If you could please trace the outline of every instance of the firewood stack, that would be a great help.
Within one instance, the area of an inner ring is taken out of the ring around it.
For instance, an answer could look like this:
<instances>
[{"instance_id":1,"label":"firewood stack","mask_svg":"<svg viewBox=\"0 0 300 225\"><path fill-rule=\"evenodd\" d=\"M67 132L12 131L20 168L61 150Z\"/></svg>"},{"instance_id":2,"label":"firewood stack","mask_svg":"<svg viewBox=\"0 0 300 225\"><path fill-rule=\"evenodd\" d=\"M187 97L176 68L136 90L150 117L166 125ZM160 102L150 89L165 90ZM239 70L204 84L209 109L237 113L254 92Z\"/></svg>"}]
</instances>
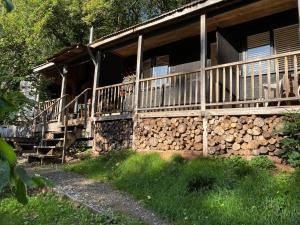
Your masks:
<instances>
[{"instance_id":1,"label":"firewood stack","mask_svg":"<svg viewBox=\"0 0 300 225\"><path fill-rule=\"evenodd\" d=\"M138 150L186 150L203 151L203 132L202 119L199 117L179 117L177 118L163 118L139 119L134 129L135 135L134 148Z\"/></svg>"},{"instance_id":2,"label":"firewood stack","mask_svg":"<svg viewBox=\"0 0 300 225\"><path fill-rule=\"evenodd\" d=\"M268 155L272 156L280 154L280 141L282 137L275 133L282 127L282 117L275 116L269 117L261 117L253 115L251 116L242 116L238 117L232 116L220 116L210 117L208 120L208 153L211 155L241 155L243 156Z\"/></svg>"},{"instance_id":3,"label":"firewood stack","mask_svg":"<svg viewBox=\"0 0 300 225\"><path fill-rule=\"evenodd\" d=\"M123 120L107 121L97 122L95 127L94 146L97 151L102 152L106 152L110 150L125 148L130 148L132 145L132 133L133 123L131 119L127 119L129 120Z\"/></svg>"}]
</instances>

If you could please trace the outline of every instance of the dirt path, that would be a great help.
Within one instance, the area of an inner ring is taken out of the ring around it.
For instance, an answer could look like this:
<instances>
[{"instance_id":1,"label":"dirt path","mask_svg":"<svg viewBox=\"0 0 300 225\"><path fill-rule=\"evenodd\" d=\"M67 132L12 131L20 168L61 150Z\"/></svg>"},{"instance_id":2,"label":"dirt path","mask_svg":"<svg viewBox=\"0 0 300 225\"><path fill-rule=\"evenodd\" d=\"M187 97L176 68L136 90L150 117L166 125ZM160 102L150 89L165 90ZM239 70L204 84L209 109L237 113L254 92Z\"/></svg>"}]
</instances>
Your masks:
<instances>
[{"instance_id":1,"label":"dirt path","mask_svg":"<svg viewBox=\"0 0 300 225\"><path fill-rule=\"evenodd\" d=\"M54 191L67 197L74 201L82 204L96 212L107 212L118 211L130 215L143 221L151 225L167 225L169 224L157 217L154 213L147 209L142 205L138 202L130 197L116 190L109 185L104 183L94 181L86 178L81 175L75 173L67 172L57 169L35 169L34 172L46 177L52 181L55 185Z\"/></svg>"}]
</instances>

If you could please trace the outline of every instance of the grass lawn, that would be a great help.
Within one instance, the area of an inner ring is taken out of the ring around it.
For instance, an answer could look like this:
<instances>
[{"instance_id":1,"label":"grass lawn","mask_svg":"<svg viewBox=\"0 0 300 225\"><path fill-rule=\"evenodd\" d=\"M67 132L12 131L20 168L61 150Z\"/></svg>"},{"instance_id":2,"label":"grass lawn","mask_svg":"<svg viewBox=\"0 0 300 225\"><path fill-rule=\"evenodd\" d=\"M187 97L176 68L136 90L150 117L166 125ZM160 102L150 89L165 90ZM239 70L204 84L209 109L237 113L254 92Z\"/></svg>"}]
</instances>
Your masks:
<instances>
[{"instance_id":1,"label":"grass lawn","mask_svg":"<svg viewBox=\"0 0 300 225\"><path fill-rule=\"evenodd\" d=\"M4 196L0 196L0 225L109 225L113 224L120 225L136 225L143 224L131 218L119 215L115 215L111 216L95 214L81 206L76 206L68 201L61 199L51 192L46 194L39 194L30 198L28 205L24 206L18 203L15 199L8 195Z\"/></svg>"},{"instance_id":2,"label":"grass lawn","mask_svg":"<svg viewBox=\"0 0 300 225\"><path fill-rule=\"evenodd\" d=\"M167 161L160 158L158 154L150 154L142 155L127 151L122 151L105 156L101 156L95 159L83 161L66 167L66 170L77 172L83 174L93 179L109 182L119 189L131 194L161 216L178 225L217 225L221 224L268 225L300 225L300 172L290 173L274 173L269 170L260 168L270 167L269 163L260 158L251 162L246 162L238 158L224 160L220 159L206 159L200 158L190 161L177 157Z\"/></svg>"}]
</instances>

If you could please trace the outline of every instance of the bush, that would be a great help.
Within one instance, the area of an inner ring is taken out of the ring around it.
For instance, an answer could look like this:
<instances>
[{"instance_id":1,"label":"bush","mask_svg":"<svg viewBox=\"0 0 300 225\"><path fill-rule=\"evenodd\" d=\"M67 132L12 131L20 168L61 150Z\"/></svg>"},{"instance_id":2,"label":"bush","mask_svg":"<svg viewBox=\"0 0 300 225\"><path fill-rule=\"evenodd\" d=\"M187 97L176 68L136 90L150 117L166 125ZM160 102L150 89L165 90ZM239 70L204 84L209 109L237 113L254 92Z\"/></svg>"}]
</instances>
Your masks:
<instances>
[{"instance_id":1,"label":"bush","mask_svg":"<svg viewBox=\"0 0 300 225\"><path fill-rule=\"evenodd\" d=\"M249 165L248 161L238 156L233 156L235 157L232 157L227 160L226 159L226 164L227 162L229 166L236 175L242 177L247 175L251 173L251 167Z\"/></svg>"},{"instance_id":2,"label":"bush","mask_svg":"<svg viewBox=\"0 0 300 225\"><path fill-rule=\"evenodd\" d=\"M216 182L216 178L210 175L211 174L204 173L200 173L195 177L191 179L188 183L187 188L187 190L189 193L202 191L211 190L214 186Z\"/></svg>"},{"instance_id":3,"label":"bush","mask_svg":"<svg viewBox=\"0 0 300 225\"><path fill-rule=\"evenodd\" d=\"M250 165L255 168L266 170L271 170L275 168L275 166L274 162L269 159L265 156L256 156L258 157L254 157L250 162Z\"/></svg>"},{"instance_id":4,"label":"bush","mask_svg":"<svg viewBox=\"0 0 300 225\"><path fill-rule=\"evenodd\" d=\"M281 141L282 150L281 153L281 157L285 159L288 163L294 166L300 166L300 115L299 113L293 114L292 113L285 116L284 125L282 131L281 129L282 134L286 137Z\"/></svg>"}]
</instances>

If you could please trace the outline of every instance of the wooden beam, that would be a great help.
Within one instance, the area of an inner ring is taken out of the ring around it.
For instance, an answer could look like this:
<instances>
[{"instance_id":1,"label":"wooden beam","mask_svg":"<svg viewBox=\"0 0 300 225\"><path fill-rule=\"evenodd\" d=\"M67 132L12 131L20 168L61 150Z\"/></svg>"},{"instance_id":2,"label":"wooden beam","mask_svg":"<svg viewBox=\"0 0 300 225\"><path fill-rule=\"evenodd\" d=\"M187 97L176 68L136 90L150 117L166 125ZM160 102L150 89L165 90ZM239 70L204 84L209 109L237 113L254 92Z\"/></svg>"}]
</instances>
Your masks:
<instances>
[{"instance_id":1,"label":"wooden beam","mask_svg":"<svg viewBox=\"0 0 300 225\"><path fill-rule=\"evenodd\" d=\"M134 111L137 112L138 106L139 88L139 80L141 77L142 72L143 68L142 69L143 55L143 36L141 35L139 35L138 40L137 56L136 73L135 85L135 89L134 96L135 94L134 105Z\"/></svg>"},{"instance_id":2,"label":"wooden beam","mask_svg":"<svg viewBox=\"0 0 300 225\"><path fill-rule=\"evenodd\" d=\"M96 90L99 84L100 72L101 56L101 52L99 51L97 51L97 56L96 63L94 71L94 79L93 83L92 98L92 103L91 116L94 120L94 118L96 111Z\"/></svg>"},{"instance_id":3,"label":"wooden beam","mask_svg":"<svg viewBox=\"0 0 300 225\"><path fill-rule=\"evenodd\" d=\"M200 18L200 44L201 48L200 53L200 60L201 58L200 64L201 62L200 68L201 70L200 74L201 84L201 110L204 111L205 111L206 105L205 107L206 98L205 94L206 94L205 79L206 55L207 38L206 21L206 15L204 14L202 14Z\"/></svg>"},{"instance_id":4,"label":"wooden beam","mask_svg":"<svg viewBox=\"0 0 300 225\"><path fill-rule=\"evenodd\" d=\"M62 121L64 114L63 110L62 110L65 106L65 98L64 96L66 95L66 91L67 77L67 73L62 73L62 77L61 92L60 98L61 98L59 106L59 112L61 112L58 116L58 122L62 122Z\"/></svg>"}]
</instances>

